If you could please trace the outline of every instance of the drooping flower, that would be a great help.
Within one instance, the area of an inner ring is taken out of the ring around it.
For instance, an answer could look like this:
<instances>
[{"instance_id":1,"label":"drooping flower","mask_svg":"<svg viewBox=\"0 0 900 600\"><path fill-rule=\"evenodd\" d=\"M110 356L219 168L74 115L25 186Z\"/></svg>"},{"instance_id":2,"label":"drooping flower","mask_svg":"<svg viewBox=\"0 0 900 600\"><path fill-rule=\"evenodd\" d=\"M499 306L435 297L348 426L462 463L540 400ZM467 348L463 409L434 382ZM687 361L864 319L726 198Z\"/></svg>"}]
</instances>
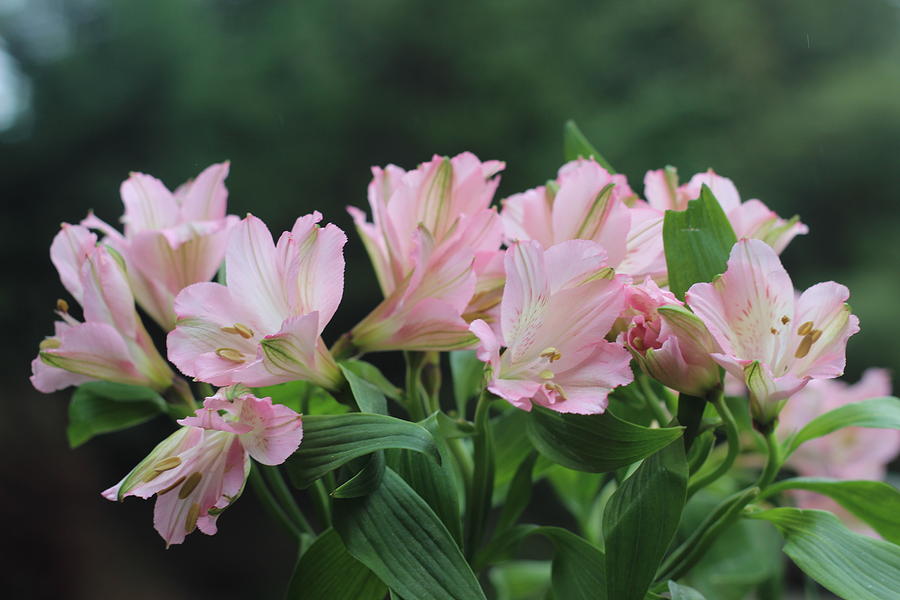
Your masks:
<instances>
[{"instance_id":1,"label":"drooping flower","mask_svg":"<svg viewBox=\"0 0 900 600\"><path fill-rule=\"evenodd\" d=\"M720 383L719 367L710 355L718 350L716 343L702 321L695 315L683 307L682 303L669 291L660 289L652 279L647 279L643 284L626 286L626 317L629 323L619 339L629 349L642 368L651 376L667 387L695 397L703 397Z\"/></svg>"},{"instance_id":2,"label":"drooping flower","mask_svg":"<svg viewBox=\"0 0 900 600\"><path fill-rule=\"evenodd\" d=\"M41 341L39 355L32 363L32 385L41 392L48 393L91 380L104 380L127 384L148 386L161 391L171 386L173 374L158 352L138 316L123 265L110 249L97 245L97 237L86 228L64 223L51 246L51 259L58 271L64 287L82 307L84 322L80 322L69 313L68 303L61 299L57 304L57 313L61 319L55 323L55 334Z\"/></svg>"},{"instance_id":3,"label":"drooping flower","mask_svg":"<svg viewBox=\"0 0 900 600\"><path fill-rule=\"evenodd\" d=\"M529 410L534 402L559 412L589 414L604 412L608 394L613 388L632 382L629 354L622 346L603 340L625 303L623 276L616 275L607 265L606 253L599 244L584 239L559 243L544 251L537 241L516 242L506 251L505 262L507 280L501 304L499 331L495 331L483 320L474 321L470 328L479 339L478 357L490 367L488 389L520 409Z\"/></svg>"},{"instance_id":4,"label":"drooping flower","mask_svg":"<svg viewBox=\"0 0 900 600\"><path fill-rule=\"evenodd\" d=\"M815 284L797 298L790 278L772 248L760 240L741 240L732 248L726 272L711 283L697 283L686 293L686 303L706 325L721 349L712 357L730 373L745 382L750 392L751 407L757 426L770 427L786 400L798 392L812 379L829 379L842 375L845 364L845 349L848 338L859 330L858 320L846 303L849 297L848 288L833 282Z\"/></svg>"},{"instance_id":5,"label":"drooping flower","mask_svg":"<svg viewBox=\"0 0 900 600\"><path fill-rule=\"evenodd\" d=\"M501 224L495 210L489 207L499 179L494 176L505 166L499 161L482 162L468 152L449 158L437 157L409 172L392 165L384 169L373 168L373 179L369 186L369 200L374 222L366 222L364 212L348 206L372 262L385 299L350 333L354 346L365 351L396 350L447 350L471 345L474 340L462 315L473 313L481 314L488 310L492 294L501 287L490 268L493 256L499 252L502 239Z\"/></svg>"},{"instance_id":6,"label":"drooping flower","mask_svg":"<svg viewBox=\"0 0 900 600\"><path fill-rule=\"evenodd\" d=\"M134 173L121 185L121 196L125 206L124 235L91 213L81 224L102 231L106 236L104 242L117 250L125 259L132 289L139 304L164 329L171 330L175 325L174 298L182 289L194 283L209 281L221 266L230 230L239 221L235 215L226 215L227 192L224 182L229 170L229 162L211 165L192 180L170 192L162 182L149 175Z\"/></svg>"},{"instance_id":7,"label":"drooping flower","mask_svg":"<svg viewBox=\"0 0 900 600\"><path fill-rule=\"evenodd\" d=\"M209 536L217 532L217 517L240 496L250 470L250 457L264 465L280 465L298 448L302 439L302 420L300 415L284 405L272 404L270 398L257 398L244 388L223 388L204 401L204 406L193 416L177 421L183 426L154 448L149 455L116 485L101 493L108 500L122 500L129 495L146 499L157 495L154 513L154 527L168 545L181 543L196 527Z\"/></svg>"},{"instance_id":8,"label":"drooping flower","mask_svg":"<svg viewBox=\"0 0 900 600\"><path fill-rule=\"evenodd\" d=\"M681 211L686 209L689 201L700 197L702 185L708 186L726 214L738 238L759 239L771 245L779 255L794 237L808 232L807 226L800 222L797 217L787 220L781 218L757 199L750 199L743 203L734 184L730 179L718 175L711 169L704 173L696 173L687 184L679 186L677 172L673 167L648 171L644 178L645 195L650 205L660 211L670 210Z\"/></svg>"},{"instance_id":9,"label":"drooping flower","mask_svg":"<svg viewBox=\"0 0 900 600\"><path fill-rule=\"evenodd\" d=\"M282 234L276 246L266 224L249 214L233 231L226 254L227 286L210 282L194 284L184 289L176 298L177 326L168 336L169 358L183 373L218 386L240 383L252 386L261 386L302 379L330 388L338 386L342 379L339 369L321 338L321 333L337 309L343 293L345 233L333 224L320 228L321 213L316 212L297 219L292 230Z\"/></svg>"},{"instance_id":10,"label":"drooping flower","mask_svg":"<svg viewBox=\"0 0 900 600\"><path fill-rule=\"evenodd\" d=\"M900 430L847 427L804 443L788 457L787 464L803 477L825 477L844 480L883 480L887 471L887 466L900 452ZM857 384L850 385L840 380L814 380L790 401L779 415L778 436L785 438L822 414L846 405L891 394L890 374L884 369L868 369ZM872 533L871 529L851 515L832 499L809 491L797 490L790 493L800 508L828 510L837 514L856 530L865 533Z\"/></svg>"},{"instance_id":11,"label":"drooping flower","mask_svg":"<svg viewBox=\"0 0 900 600\"><path fill-rule=\"evenodd\" d=\"M580 159L561 166L557 179L547 184L504 199L502 214L506 237L509 241L522 240L536 240L546 248L563 241L579 239L591 240L602 245L607 251L609 264L619 273L631 275L639 279L647 277L664 278L666 270L662 242L662 226L663 214L638 198L631 189L624 175L611 174L594 160Z\"/></svg>"}]
</instances>

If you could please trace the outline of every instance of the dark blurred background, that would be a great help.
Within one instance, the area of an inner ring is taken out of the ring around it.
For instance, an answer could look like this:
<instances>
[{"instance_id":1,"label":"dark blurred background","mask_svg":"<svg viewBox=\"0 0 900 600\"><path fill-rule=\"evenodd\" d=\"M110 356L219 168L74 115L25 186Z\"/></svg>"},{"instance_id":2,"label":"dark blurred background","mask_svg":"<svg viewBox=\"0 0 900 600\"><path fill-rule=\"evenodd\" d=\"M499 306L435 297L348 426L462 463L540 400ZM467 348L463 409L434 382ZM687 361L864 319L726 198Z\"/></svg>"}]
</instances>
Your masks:
<instances>
[{"instance_id":1,"label":"dark blurred background","mask_svg":"<svg viewBox=\"0 0 900 600\"><path fill-rule=\"evenodd\" d=\"M639 0L608 2L550 0L425 2L410 0L273 2L242 0L0 0L0 197L4 202L0 231L5 277L0 293L3 411L0 421L0 507L4 524L3 596L13 598L278 598L293 565L293 543L258 512L251 493L223 517L215 539L194 533L185 545L167 551L151 526L151 503L134 500L117 507L98 496L172 429L163 419L68 450L65 435L67 392L44 397L26 381L40 338L51 331L55 298L65 295L47 254L60 221L78 222L90 207L111 223L121 214L118 186L132 169L154 174L173 187L216 160L231 159L230 213L254 212L277 231L289 228L295 217L315 209L350 231L345 204L364 205L370 165L412 166L434 154L473 150L480 158L507 160L499 197L542 183L561 163L561 124L571 117L639 191L645 169L674 164L685 178L709 166L734 179L744 198L758 197L785 217L798 212L812 233L797 239L782 256L799 288L830 278L849 285L863 331L850 342L847 375L854 381L866 366L900 367L900 276L900 4L895 0L705 1ZM351 236L344 303L325 335L332 341L372 307L379 293L359 240Z\"/></svg>"}]
</instances>

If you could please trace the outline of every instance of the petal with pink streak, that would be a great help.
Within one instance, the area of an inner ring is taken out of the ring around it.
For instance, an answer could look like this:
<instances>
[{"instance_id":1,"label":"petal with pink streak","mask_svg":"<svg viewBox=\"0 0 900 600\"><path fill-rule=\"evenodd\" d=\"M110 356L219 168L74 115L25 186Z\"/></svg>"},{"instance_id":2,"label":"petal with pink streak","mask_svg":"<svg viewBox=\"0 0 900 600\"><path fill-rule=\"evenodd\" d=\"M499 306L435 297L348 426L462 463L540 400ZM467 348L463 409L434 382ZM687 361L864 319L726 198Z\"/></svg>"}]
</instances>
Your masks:
<instances>
[{"instance_id":1,"label":"petal with pink streak","mask_svg":"<svg viewBox=\"0 0 900 600\"><path fill-rule=\"evenodd\" d=\"M285 285L294 314L303 314L318 311L320 332L330 321L342 299L345 267L343 251L347 238L343 231L331 223L323 228L313 225L305 232L299 218L293 232L296 257L287 268Z\"/></svg>"},{"instance_id":2,"label":"petal with pink streak","mask_svg":"<svg viewBox=\"0 0 900 600\"><path fill-rule=\"evenodd\" d=\"M794 326L794 292L791 280L772 248L760 240L742 240L733 247L726 272L712 283L698 283L692 286L686 295L686 302L704 322L725 353L741 358L752 358L773 366L779 365L788 350L789 332ZM781 370L775 375L782 375L785 371Z\"/></svg>"},{"instance_id":3,"label":"petal with pink streak","mask_svg":"<svg viewBox=\"0 0 900 600\"><path fill-rule=\"evenodd\" d=\"M608 401L608 395L614 388L628 384L634 379L630 364L631 356L627 350L620 345L601 340L592 351L579 365L556 374L553 381L562 388L562 394L556 396L554 402L549 402L549 393L537 397L538 402L555 411L563 413L594 414L605 412Z\"/></svg>"},{"instance_id":4,"label":"petal with pink streak","mask_svg":"<svg viewBox=\"0 0 900 600\"><path fill-rule=\"evenodd\" d=\"M140 173L132 173L128 180L122 183L120 192L125 208L125 214L122 219L125 225L126 236L130 236L138 231L150 229L162 229L176 225L180 218L180 209L175 198L162 182L151 176Z\"/></svg>"},{"instance_id":5,"label":"petal with pink streak","mask_svg":"<svg viewBox=\"0 0 900 600\"><path fill-rule=\"evenodd\" d=\"M489 364L496 369L499 364L499 354L501 346L501 342L493 330L484 320L479 319L472 322L469 327L470 331L478 338L479 342L477 350L477 356L481 361Z\"/></svg>"},{"instance_id":6,"label":"petal with pink streak","mask_svg":"<svg viewBox=\"0 0 900 600\"><path fill-rule=\"evenodd\" d=\"M174 195L180 202L182 220L187 221L204 221L221 219L225 216L228 193L224 183L229 173L230 165L229 160L221 163L214 164L206 168L193 180L188 182L177 188Z\"/></svg>"},{"instance_id":7,"label":"petal with pink streak","mask_svg":"<svg viewBox=\"0 0 900 600\"><path fill-rule=\"evenodd\" d=\"M543 324L550 299L550 285L546 271L543 252L539 244L533 241L515 243L507 252L505 262L507 281L503 294L501 306L501 330L513 363L530 352L534 343L534 334Z\"/></svg>"},{"instance_id":8,"label":"petal with pink streak","mask_svg":"<svg viewBox=\"0 0 900 600\"><path fill-rule=\"evenodd\" d=\"M271 398L257 398L251 395L244 395L234 400L235 408L238 412L238 419L241 424L251 427L249 431L240 435L239 439L252 458L263 464L270 465L277 465L282 463L297 450L302 440L302 419L300 415L288 407L280 404L272 404Z\"/></svg>"},{"instance_id":9,"label":"petal with pink streak","mask_svg":"<svg viewBox=\"0 0 900 600\"><path fill-rule=\"evenodd\" d=\"M228 287L235 299L247 306L253 306L266 332L277 331L285 318L289 317L291 313L275 247L270 231L262 221L249 214L243 221L234 228L226 253L226 270Z\"/></svg>"},{"instance_id":10,"label":"petal with pink streak","mask_svg":"<svg viewBox=\"0 0 900 600\"><path fill-rule=\"evenodd\" d=\"M136 338L139 325L134 305L134 299L123 267L110 255L109 250L103 247L96 247L82 266L81 277L83 292L83 308L85 321L110 324L128 338Z\"/></svg>"},{"instance_id":11,"label":"petal with pink streak","mask_svg":"<svg viewBox=\"0 0 900 600\"><path fill-rule=\"evenodd\" d=\"M97 236L84 227L63 223L60 230L54 238L50 250L51 260L58 272L63 286L81 304L83 296L83 288L81 280L82 266L94 249L97 242Z\"/></svg>"}]
</instances>

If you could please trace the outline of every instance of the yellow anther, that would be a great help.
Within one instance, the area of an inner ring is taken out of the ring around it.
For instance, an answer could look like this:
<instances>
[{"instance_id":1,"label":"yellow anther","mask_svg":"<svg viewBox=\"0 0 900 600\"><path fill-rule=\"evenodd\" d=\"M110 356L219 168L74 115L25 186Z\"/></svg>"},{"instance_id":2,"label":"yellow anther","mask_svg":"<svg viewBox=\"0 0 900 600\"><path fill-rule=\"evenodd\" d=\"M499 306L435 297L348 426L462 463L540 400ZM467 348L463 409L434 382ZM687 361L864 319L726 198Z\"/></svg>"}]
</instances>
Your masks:
<instances>
[{"instance_id":1,"label":"yellow anther","mask_svg":"<svg viewBox=\"0 0 900 600\"><path fill-rule=\"evenodd\" d=\"M808 334L813 331L814 325L812 321L807 321L800 325L797 331L798 335L804 336Z\"/></svg>"},{"instance_id":2,"label":"yellow anther","mask_svg":"<svg viewBox=\"0 0 900 600\"><path fill-rule=\"evenodd\" d=\"M48 337L41 341L39 345L39 350L47 350L56 349L61 347L61 341L57 338L52 337Z\"/></svg>"},{"instance_id":3,"label":"yellow anther","mask_svg":"<svg viewBox=\"0 0 900 600\"><path fill-rule=\"evenodd\" d=\"M814 343L819 340L822 334L821 330L816 329L812 331L809 335L811 339L812 343Z\"/></svg>"},{"instance_id":4,"label":"yellow anther","mask_svg":"<svg viewBox=\"0 0 900 600\"><path fill-rule=\"evenodd\" d=\"M178 494L179 499L185 499L192 493L202 479L202 474L199 472L195 472L189 475L181 487Z\"/></svg>"},{"instance_id":5,"label":"yellow anther","mask_svg":"<svg viewBox=\"0 0 900 600\"><path fill-rule=\"evenodd\" d=\"M544 388L548 391L555 392L557 396L563 399L563 400L567 400L567 397L562 387L556 383L550 382L544 383ZM557 402L557 398L550 396L549 400L553 403Z\"/></svg>"},{"instance_id":6,"label":"yellow anther","mask_svg":"<svg viewBox=\"0 0 900 600\"><path fill-rule=\"evenodd\" d=\"M153 467L154 470L160 473L170 470L177 467L181 465L182 461L180 457L176 456L171 456L157 462Z\"/></svg>"},{"instance_id":7,"label":"yellow anther","mask_svg":"<svg viewBox=\"0 0 900 600\"><path fill-rule=\"evenodd\" d=\"M161 496L173 490L179 486L185 479L184 475L170 485L163 489L157 492L157 496ZM151 471L150 475L144 478L144 481L150 481L160 475L160 473L156 471Z\"/></svg>"},{"instance_id":8,"label":"yellow anther","mask_svg":"<svg viewBox=\"0 0 900 600\"><path fill-rule=\"evenodd\" d=\"M804 336L795 353L795 357L799 359L806 357L809 352L814 341L812 335Z\"/></svg>"},{"instance_id":9,"label":"yellow anther","mask_svg":"<svg viewBox=\"0 0 900 600\"><path fill-rule=\"evenodd\" d=\"M242 353L237 350L230 348L218 348L215 352L219 357L232 362L239 363L244 363L246 359Z\"/></svg>"},{"instance_id":10,"label":"yellow anther","mask_svg":"<svg viewBox=\"0 0 900 600\"><path fill-rule=\"evenodd\" d=\"M773 327L774 328L770 328L770 330L771 334L776 335L780 332L779 331Z\"/></svg>"},{"instance_id":11,"label":"yellow anther","mask_svg":"<svg viewBox=\"0 0 900 600\"><path fill-rule=\"evenodd\" d=\"M548 359L551 363L561 359L561 354L556 347L547 347L540 353L540 357Z\"/></svg>"},{"instance_id":12,"label":"yellow anther","mask_svg":"<svg viewBox=\"0 0 900 600\"><path fill-rule=\"evenodd\" d=\"M68 313L69 309L69 305L67 301L61 298L56 300L56 310L63 313Z\"/></svg>"},{"instance_id":13,"label":"yellow anther","mask_svg":"<svg viewBox=\"0 0 900 600\"><path fill-rule=\"evenodd\" d=\"M547 380L552 379L553 379L554 375L552 371L548 369L549 370L544 370L539 373L540 378Z\"/></svg>"},{"instance_id":14,"label":"yellow anther","mask_svg":"<svg viewBox=\"0 0 900 600\"><path fill-rule=\"evenodd\" d=\"M634 349L639 351L643 351L644 349L643 339L640 337L636 337L631 340L631 345Z\"/></svg>"},{"instance_id":15,"label":"yellow anther","mask_svg":"<svg viewBox=\"0 0 900 600\"><path fill-rule=\"evenodd\" d=\"M200 503L194 503L190 508L186 517L185 524L185 532L190 533L195 529L199 515L200 507Z\"/></svg>"},{"instance_id":16,"label":"yellow anther","mask_svg":"<svg viewBox=\"0 0 900 600\"><path fill-rule=\"evenodd\" d=\"M253 330L241 323L236 323L232 326L225 326L221 328L223 332L231 334L237 334L246 339L252 338L254 334Z\"/></svg>"},{"instance_id":17,"label":"yellow anther","mask_svg":"<svg viewBox=\"0 0 900 600\"><path fill-rule=\"evenodd\" d=\"M789 323L790 322L790 318L788 316L784 315L781 319L781 323L785 325Z\"/></svg>"}]
</instances>

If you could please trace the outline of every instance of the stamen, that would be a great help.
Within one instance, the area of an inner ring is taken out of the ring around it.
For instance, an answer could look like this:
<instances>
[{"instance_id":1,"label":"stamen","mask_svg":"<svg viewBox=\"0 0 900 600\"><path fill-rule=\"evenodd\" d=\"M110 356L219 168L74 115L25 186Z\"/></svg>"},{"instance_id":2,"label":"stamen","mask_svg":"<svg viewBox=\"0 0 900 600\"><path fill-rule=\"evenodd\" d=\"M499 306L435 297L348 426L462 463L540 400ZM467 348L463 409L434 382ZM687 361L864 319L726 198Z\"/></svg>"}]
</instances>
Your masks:
<instances>
[{"instance_id":1,"label":"stamen","mask_svg":"<svg viewBox=\"0 0 900 600\"><path fill-rule=\"evenodd\" d=\"M69 309L69 305L67 301L61 298L56 300L56 310L63 313L68 313Z\"/></svg>"},{"instance_id":2,"label":"stamen","mask_svg":"<svg viewBox=\"0 0 900 600\"><path fill-rule=\"evenodd\" d=\"M548 359L551 363L556 361L561 358L561 354L556 347L547 347L540 353L540 357Z\"/></svg>"},{"instance_id":3,"label":"stamen","mask_svg":"<svg viewBox=\"0 0 900 600\"><path fill-rule=\"evenodd\" d=\"M241 323L236 323L232 326L227 326L221 327L221 330L226 333L233 334L237 334L246 339L252 338L254 334L253 330Z\"/></svg>"},{"instance_id":4,"label":"stamen","mask_svg":"<svg viewBox=\"0 0 900 600\"><path fill-rule=\"evenodd\" d=\"M806 357L809 352L814 341L812 335L806 335L801 342L798 347L795 353L795 357L799 359Z\"/></svg>"},{"instance_id":5,"label":"stamen","mask_svg":"<svg viewBox=\"0 0 900 600\"><path fill-rule=\"evenodd\" d=\"M245 363L245 358L243 354L237 350L230 348L218 348L215 352L219 357L232 362L239 363Z\"/></svg>"},{"instance_id":6,"label":"stamen","mask_svg":"<svg viewBox=\"0 0 900 600\"><path fill-rule=\"evenodd\" d=\"M199 472L193 472L186 480L179 491L178 495L179 499L186 499L194 490L202 479L202 474Z\"/></svg>"},{"instance_id":7,"label":"stamen","mask_svg":"<svg viewBox=\"0 0 900 600\"><path fill-rule=\"evenodd\" d=\"M554 375L554 373L550 370L544 370L539 373L540 378L547 380L552 379L553 379Z\"/></svg>"},{"instance_id":8,"label":"stamen","mask_svg":"<svg viewBox=\"0 0 900 600\"><path fill-rule=\"evenodd\" d=\"M798 335L804 336L808 334L813 331L814 325L812 321L807 321L800 325L797 331Z\"/></svg>"},{"instance_id":9,"label":"stamen","mask_svg":"<svg viewBox=\"0 0 900 600\"><path fill-rule=\"evenodd\" d=\"M781 319L781 323L785 325L789 323L790 322L790 318L788 316L784 315Z\"/></svg>"},{"instance_id":10,"label":"stamen","mask_svg":"<svg viewBox=\"0 0 900 600\"><path fill-rule=\"evenodd\" d=\"M774 335L778 335L779 333L778 329L777 331L774 327L772 328L770 328L770 333Z\"/></svg>"},{"instance_id":11,"label":"stamen","mask_svg":"<svg viewBox=\"0 0 900 600\"><path fill-rule=\"evenodd\" d=\"M185 476L182 476L173 483L164 489L157 492L157 496L163 495L173 490L181 484L185 480ZM145 478L145 481L149 481L157 477L160 473L152 470L152 476L148 478Z\"/></svg>"},{"instance_id":12,"label":"stamen","mask_svg":"<svg viewBox=\"0 0 900 600\"><path fill-rule=\"evenodd\" d=\"M635 337L632 341L631 343L632 347L639 351L643 351L644 349L643 339L640 337Z\"/></svg>"},{"instance_id":13,"label":"stamen","mask_svg":"<svg viewBox=\"0 0 900 600\"><path fill-rule=\"evenodd\" d=\"M48 337L41 341L39 345L39 350L45 350L56 349L61 347L61 341L57 338L52 337Z\"/></svg>"},{"instance_id":14,"label":"stamen","mask_svg":"<svg viewBox=\"0 0 900 600\"><path fill-rule=\"evenodd\" d=\"M185 532L190 533L194 530L199 516L200 508L200 503L194 503L190 508L187 515L185 523Z\"/></svg>"},{"instance_id":15,"label":"stamen","mask_svg":"<svg viewBox=\"0 0 900 600\"><path fill-rule=\"evenodd\" d=\"M180 457L176 456L171 456L157 462L153 467L154 470L161 473L172 469L177 467L181 465L182 461Z\"/></svg>"},{"instance_id":16,"label":"stamen","mask_svg":"<svg viewBox=\"0 0 900 600\"><path fill-rule=\"evenodd\" d=\"M809 335L812 341L812 343L814 343L819 340L822 334L821 330L816 329L812 331Z\"/></svg>"}]
</instances>

